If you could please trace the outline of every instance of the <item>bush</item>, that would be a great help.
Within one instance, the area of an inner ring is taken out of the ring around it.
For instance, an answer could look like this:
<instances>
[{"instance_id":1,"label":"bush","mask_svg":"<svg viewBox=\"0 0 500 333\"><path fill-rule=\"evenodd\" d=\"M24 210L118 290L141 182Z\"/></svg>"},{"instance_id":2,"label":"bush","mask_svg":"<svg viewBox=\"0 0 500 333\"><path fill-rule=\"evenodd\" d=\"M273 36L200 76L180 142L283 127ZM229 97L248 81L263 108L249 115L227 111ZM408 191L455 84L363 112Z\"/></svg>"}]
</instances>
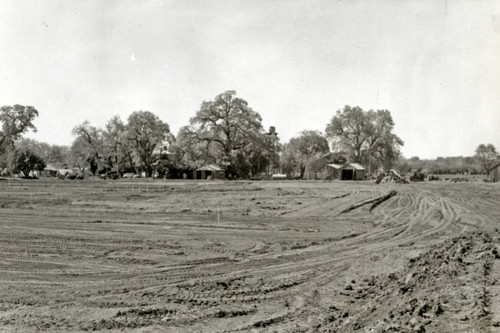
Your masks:
<instances>
[{"instance_id":1,"label":"bush","mask_svg":"<svg viewBox=\"0 0 500 333\"><path fill-rule=\"evenodd\" d=\"M46 164L44 160L27 148L26 150L20 150L15 152L14 164L13 171L17 173L22 173L25 178L29 178L31 171L41 171L45 168Z\"/></svg>"}]
</instances>

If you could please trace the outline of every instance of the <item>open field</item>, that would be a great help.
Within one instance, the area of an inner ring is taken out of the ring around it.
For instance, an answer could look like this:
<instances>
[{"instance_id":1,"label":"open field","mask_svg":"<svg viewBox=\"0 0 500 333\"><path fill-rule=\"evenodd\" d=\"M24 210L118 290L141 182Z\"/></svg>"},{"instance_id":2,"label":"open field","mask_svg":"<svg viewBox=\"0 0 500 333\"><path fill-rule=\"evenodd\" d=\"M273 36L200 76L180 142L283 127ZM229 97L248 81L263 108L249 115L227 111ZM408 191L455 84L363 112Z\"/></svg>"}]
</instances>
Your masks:
<instances>
[{"instance_id":1,"label":"open field","mask_svg":"<svg viewBox=\"0 0 500 333\"><path fill-rule=\"evenodd\" d=\"M489 332L500 327L500 266L499 253L500 185L475 182L467 183L425 182L406 185L359 182L293 182L153 181L136 179L127 181L70 181L66 180L0 181L0 327L2 332L67 332L80 331L177 332Z\"/></svg>"}]
</instances>

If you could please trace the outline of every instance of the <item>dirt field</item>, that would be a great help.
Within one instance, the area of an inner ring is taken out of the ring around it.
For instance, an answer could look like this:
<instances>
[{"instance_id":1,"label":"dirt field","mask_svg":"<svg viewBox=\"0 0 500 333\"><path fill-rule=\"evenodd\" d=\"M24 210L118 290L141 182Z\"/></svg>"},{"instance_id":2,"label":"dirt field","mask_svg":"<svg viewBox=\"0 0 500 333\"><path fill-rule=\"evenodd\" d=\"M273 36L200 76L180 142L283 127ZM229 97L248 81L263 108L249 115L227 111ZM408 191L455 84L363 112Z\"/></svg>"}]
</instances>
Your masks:
<instances>
[{"instance_id":1,"label":"dirt field","mask_svg":"<svg viewBox=\"0 0 500 333\"><path fill-rule=\"evenodd\" d=\"M428 182L405 185L358 182L239 182L135 181L0 180L0 332L62 332L85 331L166 332L486 332L500 330L500 263L499 256L500 186L496 184Z\"/></svg>"}]
</instances>

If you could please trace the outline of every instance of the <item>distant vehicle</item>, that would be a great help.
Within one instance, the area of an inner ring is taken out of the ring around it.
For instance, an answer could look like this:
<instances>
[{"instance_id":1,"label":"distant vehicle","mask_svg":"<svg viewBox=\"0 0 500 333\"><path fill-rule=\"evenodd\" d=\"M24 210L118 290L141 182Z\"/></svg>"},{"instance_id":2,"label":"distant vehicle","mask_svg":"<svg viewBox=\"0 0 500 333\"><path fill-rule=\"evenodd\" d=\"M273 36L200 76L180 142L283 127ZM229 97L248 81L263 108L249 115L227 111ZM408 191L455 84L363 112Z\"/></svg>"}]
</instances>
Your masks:
<instances>
[{"instance_id":1,"label":"distant vehicle","mask_svg":"<svg viewBox=\"0 0 500 333\"><path fill-rule=\"evenodd\" d=\"M272 177L272 179L286 179L287 177L287 175L285 174L273 174Z\"/></svg>"},{"instance_id":2,"label":"distant vehicle","mask_svg":"<svg viewBox=\"0 0 500 333\"><path fill-rule=\"evenodd\" d=\"M415 182L420 181L424 181L425 179L425 174L417 171L418 172L414 172L410 177L410 181Z\"/></svg>"},{"instance_id":3,"label":"distant vehicle","mask_svg":"<svg viewBox=\"0 0 500 333\"><path fill-rule=\"evenodd\" d=\"M77 178L77 175L73 173L67 173L65 177L66 179L70 179L73 180Z\"/></svg>"},{"instance_id":4,"label":"distant vehicle","mask_svg":"<svg viewBox=\"0 0 500 333\"><path fill-rule=\"evenodd\" d=\"M123 178L136 178L137 175L133 173L124 173L123 176Z\"/></svg>"},{"instance_id":5,"label":"distant vehicle","mask_svg":"<svg viewBox=\"0 0 500 333\"><path fill-rule=\"evenodd\" d=\"M115 180L119 178L120 176L120 174L118 172L114 171L108 171L106 174L107 178Z\"/></svg>"}]
</instances>

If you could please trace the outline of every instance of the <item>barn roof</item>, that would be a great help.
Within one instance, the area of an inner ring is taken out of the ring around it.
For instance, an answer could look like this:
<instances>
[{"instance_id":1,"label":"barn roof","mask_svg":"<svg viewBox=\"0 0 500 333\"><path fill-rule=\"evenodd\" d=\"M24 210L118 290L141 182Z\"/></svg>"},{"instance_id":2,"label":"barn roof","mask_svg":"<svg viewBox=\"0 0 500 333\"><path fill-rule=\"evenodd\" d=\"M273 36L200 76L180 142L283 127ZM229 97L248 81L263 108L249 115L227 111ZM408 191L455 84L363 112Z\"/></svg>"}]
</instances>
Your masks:
<instances>
[{"instance_id":1,"label":"barn roof","mask_svg":"<svg viewBox=\"0 0 500 333\"><path fill-rule=\"evenodd\" d=\"M216 165L212 164L208 165L205 165L195 170L198 171L223 171L225 170Z\"/></svg>"},{"instance_id":2,"label":"barn roof","mask_svg":"<svg viewBox=\"0 0 500 333\"><path fill-rule=\"evenodd\" d=\"M51 165L47 165L44 169L44 171L52 171L56 172L59 170Z\"/></svg>"},{"instance_id":3,"label":"barn roof","mask_svg":"<svg viewBox=\"0 0 500 333\"><path fill-rule=\"evenodd\" d=\"M488 168L488 172L499 167L500 166L500 162L498 163L497 163L494 165L489 169Z\"/></svg>"},{"instance_id":4,"label":"barn roof","mask_svg":"<svg viewBox=\"0 0 500 333\"><path fill-rule=\"evenodd\" d=\"M355 169L358 170L365 170L365 168L359 164L357 163L347 163L342 167L346 168L344 167L350 166Z\"/></svg>"},{"instance_id":5,"label":"barn roof","mask_svg":"<svg viewBox=\"0 0 500 333\"><path fill-rule=\"evenodd\" d=\"M343 166L342 165L334 164L327 164L327 167L330 167L335 169L339 169Z\"/></svg>"}]
</instances>

